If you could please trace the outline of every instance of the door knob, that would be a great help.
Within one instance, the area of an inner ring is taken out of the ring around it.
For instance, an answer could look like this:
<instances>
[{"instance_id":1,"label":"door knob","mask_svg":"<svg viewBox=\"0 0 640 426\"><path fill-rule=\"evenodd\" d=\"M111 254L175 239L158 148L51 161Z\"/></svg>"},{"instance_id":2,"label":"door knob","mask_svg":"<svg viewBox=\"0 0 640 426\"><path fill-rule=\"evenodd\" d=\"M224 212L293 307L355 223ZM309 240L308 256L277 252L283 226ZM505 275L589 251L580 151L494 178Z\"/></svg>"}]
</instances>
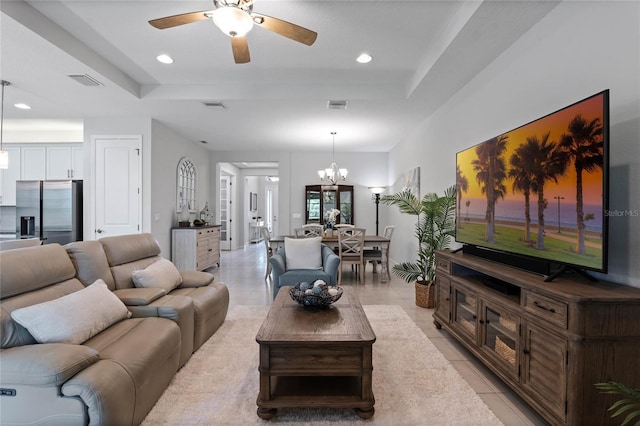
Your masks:
<instances>
[{"instance_id":1,"label":"door knob","mask_svg":"<svg viewBox=\"0 0 640 426\"><path fill-rule=\"evenodd\" d=\"M101 229L97 229L96 232L97 233L99 234L105 232Z\"/></svg>"}]
</instances>

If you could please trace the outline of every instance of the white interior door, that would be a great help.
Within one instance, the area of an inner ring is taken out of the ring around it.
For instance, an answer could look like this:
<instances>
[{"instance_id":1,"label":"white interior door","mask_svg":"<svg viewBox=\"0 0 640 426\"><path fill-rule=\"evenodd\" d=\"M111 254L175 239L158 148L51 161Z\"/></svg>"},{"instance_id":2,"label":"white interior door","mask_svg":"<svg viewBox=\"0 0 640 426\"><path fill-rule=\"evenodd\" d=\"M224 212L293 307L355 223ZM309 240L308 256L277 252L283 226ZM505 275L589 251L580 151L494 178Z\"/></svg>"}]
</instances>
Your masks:
<instances>
[{"instance_id":1,"label":"white interior door","mask_svg":"<svg viewBox=\"0 0 640 426\"><path fill-rule=\"evenodd\" d=\"M220 180L220 198L219 207L220 209L218 217L220 218L220 246L221 250L231 250L231 225L232 221L231 210L231 189L232 185L231 180L231 176L225 175L221 175Z\"/></svg>"},{"instance_id":2,"label":"white interior door","mask_svg":"<svg viewBox=\"0 0 640 426\"><path fill-rule=\"evenodd\" d=\"M279 236L280 234L278 224L278 184L273 183L265 185L265 216L266 222L265 222L269 229L272 237Z\"/></svg>"},{"instance_id":3,"label":"white interior door","mask_svg":"<svg viewBox=\"0 0 640 426\"><path fill-rule=\"evenodd\" d=\"M131 137L94 137L95 155L95 231L95 238L136 233L141 233L142 209L142 202L141 149L142 141L140 135Z\"/></svg>"}]
</instances>

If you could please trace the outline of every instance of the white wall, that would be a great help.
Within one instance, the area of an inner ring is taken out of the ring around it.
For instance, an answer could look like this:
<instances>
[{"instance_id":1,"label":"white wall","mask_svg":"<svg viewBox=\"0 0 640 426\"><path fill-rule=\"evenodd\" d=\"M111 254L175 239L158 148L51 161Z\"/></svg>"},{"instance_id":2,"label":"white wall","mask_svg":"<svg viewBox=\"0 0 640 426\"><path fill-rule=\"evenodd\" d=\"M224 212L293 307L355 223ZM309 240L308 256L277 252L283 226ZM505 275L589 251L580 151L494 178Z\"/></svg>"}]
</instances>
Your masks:
<instances>
[{"instance_id":1,"label":"white wall","mask_svg":"<svg viewBox=\"0 0 640 426\"><path fill-rule=\"evenodd\" d=\"M117 117L113 118L87 119L84 126L85 148L84 208L85 214L84 236L86 240L93 236L93 222L95 201L93 195L93 183L91 157L94 150L90 143L92 135L142 135L142 188L143 193L142 232L151 232L159 243L164 257L171 258L171 227L176 226L176 172L178 161L184 156L189 156L194 162L197 168L197 181L196 196L198 205L203 206L205 201L210 201L212 192L210 166L208 159L209 151L199 145L184 138L160 123L148 117ZM160 218L155 221L156 213Z\"/></svg>"},{"instance_id":2,"label":"white wall","mask_svg":"<svg viewBox=\"0 0 640 426\"><path fill-rule=\"evenodd\" d=\"M339 184L354 185L354 202L353 206L354 222L356 226L366 228L368 233L375 234L375 204L371 198L371 193L368 187L375 186L387 186L387 153L353 153L338 152L335 156L335 161L340 168L346 168L348 172L347 179ZM293 233L294 229L304 225L306 203L305 196L305 185L312 185L323 184L318 175L317 170L328 168L332 161L332 153L292 152L291 157L291 176L295 178L290 183L291 208L290 212L291 226L288 233ZM384 228L381 207L380 231ZM300 219L293 219L294 214L300 214Z\"/></svg>"},{"instance_id":3,"label":"white wall","mask_svg":"<svg viewBox=\"0 0 640 426\"><path fill-rule=\"evenodd\" d=\"M151 222L150 231L159 243L164 257L171 258L171 228L177 226L177 208L176 204L177 196L177 165L182 157L189 157L196 167L196 209L198 213L204 206L205 202L211 202L212 175L208 158L209 152L199 143L190 141L176 133L156 120L152 120L151 173L152 178L151 187L151 199L150 212Z\"/></svg>"},{"instance_id":4,"label":"white wall","mask_svg":"<svg viewBox=\"0 0 640 426\"><path fill-rule=\"evenodd\" d=\"M421 192L439 192L455 182L455 152L496 136L602 90L610 88L610 166L610 209L640 212L640 2L593 1L589 2L563 2L427 119L404 141L393 149L389 156L389 180L393 181L399 173L416 166L421 166ZM640 217L610 217L609 275L600 278L640 287L640 242ZM416 257L412 217L404 217L387 206L390 222L397 224L392 247L392 258L396 261Z\"/></svg>"},{"instance_id":5,"label":"white wall","mask_svg":"<svg viewBox=\"0 0 640 426\"><path fill-rule=\"evenodd\" d=\"M303 152L259 152L255 151L249 152L240 151L228 152L211 152L212 171L217 163L246 161L279 162L278 207L279 215L278 226L280 234L292 234L295 228L301 226L304 221L305 207L305 185L322 184L316 170L324 169L329 166L332 160L331 153ZM349 173L347 179L343 184L354 186L354 212L356 225L365 227L369 233L375 233L375 205L371 198L370 186L385 186L387 182L387 153L346 153L338 152L335 158L339 167L348 169ZM380 231L384 228L385 223L383 210L384 206L380 205ZM237 215L233 218L239 223L243 223L244 218ZM300 218L294 218L293 215L300 215Z\"/></svg>"}]
</instances>

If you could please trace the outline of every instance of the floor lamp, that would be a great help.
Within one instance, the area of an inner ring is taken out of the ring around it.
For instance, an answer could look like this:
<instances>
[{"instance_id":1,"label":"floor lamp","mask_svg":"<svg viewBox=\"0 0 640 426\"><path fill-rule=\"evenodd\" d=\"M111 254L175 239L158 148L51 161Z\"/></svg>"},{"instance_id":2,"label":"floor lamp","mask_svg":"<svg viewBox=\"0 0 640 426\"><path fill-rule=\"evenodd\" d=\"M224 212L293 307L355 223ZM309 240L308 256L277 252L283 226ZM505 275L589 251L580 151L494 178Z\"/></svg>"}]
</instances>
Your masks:
<instances>
[{"instance_id":1,"label":"floor lamp","mask_svg":"<svg viewBox=\"0 0 640 426\"><path fill-rule=\"evenodd\" d=\"M385 187L369 187L372 193L372 199L374 200L376 207L376 236L380 235L379 234L379 208L380 196L382 192L384 192Z\"/></svg>"}]
</instances>

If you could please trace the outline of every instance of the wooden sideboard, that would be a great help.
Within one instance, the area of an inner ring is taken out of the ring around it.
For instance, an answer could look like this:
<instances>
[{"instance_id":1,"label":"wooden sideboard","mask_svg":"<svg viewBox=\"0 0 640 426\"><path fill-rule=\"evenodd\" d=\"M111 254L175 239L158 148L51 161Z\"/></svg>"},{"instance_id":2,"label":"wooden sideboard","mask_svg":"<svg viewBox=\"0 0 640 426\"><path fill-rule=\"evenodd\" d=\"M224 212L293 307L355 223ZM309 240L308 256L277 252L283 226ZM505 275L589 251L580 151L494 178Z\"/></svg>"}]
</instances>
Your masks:
<instances>
[{"instance_id":1,"label":"wooden sideboard","mask_svg":"<svg viewBox=\"0 0 640 426\"><path fill-rule=\"evenodd\" d=\"M211 267L215 265L220 266L220 225L212 225L208 226L183 228L172 228L172 261L179 270L196 270L200 271Z\"/></svg>"},{"instance_id":2,"label":"wooden sideboard","mask_svg":"<svg viewBox=\"0 0 640 426\"><path fill-rule=\"evenodd\" d=\"M607 410L618 398L600 393L593 384L608 381L620 382L637 388L640 383L640 289L604 282L592 283L581 278L565 275L544 283L544 277L464 253L438 252L436 258L436 307L433 315L435 325L446 330L519 395L548 422L555 425L597 425L620 424L620 419L613 420Z\"/></svg>"}]
</instances>

